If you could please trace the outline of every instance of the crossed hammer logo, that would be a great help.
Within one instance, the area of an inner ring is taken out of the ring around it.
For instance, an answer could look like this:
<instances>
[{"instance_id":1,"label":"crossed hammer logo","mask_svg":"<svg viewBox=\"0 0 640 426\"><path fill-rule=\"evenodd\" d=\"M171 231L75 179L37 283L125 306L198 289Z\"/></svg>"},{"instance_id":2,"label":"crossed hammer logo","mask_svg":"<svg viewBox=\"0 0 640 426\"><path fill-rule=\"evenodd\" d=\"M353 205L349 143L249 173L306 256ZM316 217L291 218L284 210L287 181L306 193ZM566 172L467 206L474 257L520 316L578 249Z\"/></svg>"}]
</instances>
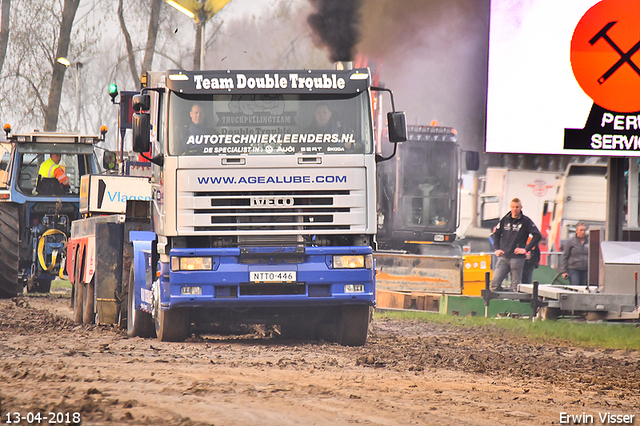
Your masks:
<instances>
[{"instance_id":1,"label":"crossed hammer logo","mask_svg":"<svg viewBox=\"0 0 640 426\"><path fill-rule=\"evenodd\" d=\"M592 45L602 38L620 55L620 59L612 66L598 79L598 83L602 84L616 71L626 62L640 77L640 68L630 59L640 48L640 41L635 44L630 50L625 53L618 47L608 35L607 33L618 21L612 21L605 25L589 42Z\"/></svg>"}]
</instances>

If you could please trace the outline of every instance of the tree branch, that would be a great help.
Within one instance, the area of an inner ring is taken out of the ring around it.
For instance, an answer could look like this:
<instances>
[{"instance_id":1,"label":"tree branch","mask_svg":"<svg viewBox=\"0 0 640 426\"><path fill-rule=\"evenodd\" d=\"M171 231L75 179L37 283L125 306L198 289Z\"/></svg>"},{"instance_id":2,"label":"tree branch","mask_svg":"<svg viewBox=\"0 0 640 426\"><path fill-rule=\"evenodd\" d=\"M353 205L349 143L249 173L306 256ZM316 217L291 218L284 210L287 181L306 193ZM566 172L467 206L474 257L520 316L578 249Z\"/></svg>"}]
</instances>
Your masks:
<instances>
[{"instance_id":1,"label":"tree branch","mask_svg":"<svg viewBox=\"0 0 640 426\"><path fill-rule=\"evenodd\" d=\"M9 36L10 12L10 0L2 0L0 8L1 19L0 26L0 72L3 66L6 55L7 48Z\"/></svg>"},{"instance_id":2,"label":"tree branch","mask_svg":"<svg viewBox=\"0 0 640 426\"><path fill-rule=\"evenodd\" d=\"M140 79L136 69L135 59L133 49L131 37L126 26L123 14L123 0L119 0L118 7L118 12L117 12L122 32L125 38L129 67L134 81L136 85L136 87L140 87Z\"/></svg>"}]
</instances>

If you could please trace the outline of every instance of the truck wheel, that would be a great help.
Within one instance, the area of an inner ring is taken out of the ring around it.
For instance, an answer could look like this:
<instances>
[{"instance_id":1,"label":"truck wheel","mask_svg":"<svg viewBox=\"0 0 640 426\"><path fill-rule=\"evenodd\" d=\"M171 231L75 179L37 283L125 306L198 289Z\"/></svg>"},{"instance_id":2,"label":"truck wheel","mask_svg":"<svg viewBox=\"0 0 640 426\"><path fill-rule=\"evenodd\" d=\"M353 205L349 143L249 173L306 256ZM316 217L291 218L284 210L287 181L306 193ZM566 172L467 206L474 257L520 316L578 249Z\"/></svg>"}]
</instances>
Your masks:
<instances>
[{"instance_id":1,"label":"truck wheel","mask_svg":"<svg viewBox=\"0 0 640 426\"><path fill-rule=\"evenodd\" d=\"M129 278L127 297L128 297L127 310L127 335L130 337L153 337L153 321L151 315L146 312L136 309L135 302L135 272L133 264L130 269Z\"/></svg>"},{"instance_id":2,"label":"truck wheel","mask_svg":"<svg viewBox=\"0 0 640 426\"><path fill-rule=\"evenodd\" d=\"M83 322L83 305L84 289L84 285L76 280L74 284L75 291L74 310L74 319L75 323L82 324Z\"/></svg>"},{"instance_id":3,"label":"truck wheel","mask_svg":"<svg viewBox=\"0 0 640 426\"><path fill-rule=\"evenodd\" d=\"M344 346L363 346L366 342L369 322L371 314L369 305L347 305L341 307L336 332L337 343Z\"/></svg>"},{"instance_id":4,"label":"truck wheel","mask_svg":"<svg viewBox=\"0 0 640 426\"><path fill-rule=\"evenodd\" d=\"M93 324L95 319L95 298L94 300L95 292L95 280L91 279L84 289L83 300L83 315L82 319L84 324Z\"/></svg>"},{"instance_id":5,"label":"truck wheel","mask_svg":"<svg viewBox=\"0 0 640 426\"><path fill-rule=\"evenodd\" d=\"M73 300L72 305L74 312L74 319L75 323L82 323L83 313L83 291L84 293L83 284L80 282L80 278L82 270L82 262L76 257L74 277L72 295Z\"/></svg>"},{"instance_id":6,"label":"truck wheel","mask_svg":"<svg viewBox=\"0 0 640 426\"><path fill-rule=\"evenodd\" d=\"M155 321L155 328L157 337L160 341L183 342L189 335L189 316L188 310L185 309L175 308L167 310L161 310L159 305Z\"/></svg>"},{"instance_id":7,"label":"truck wheel","mask_svg":"<svg viewBox=\"0 0 640 426\"><path fill-rule=\"evenodd\" d=\"M19 267L19 256L20 244L19 229L20 223L19 218L20 206L13 203L4 202L0 204L0 298L8 298L17 296L22 290L22 286L18 279Z\"/></svg>"}]
</instances>

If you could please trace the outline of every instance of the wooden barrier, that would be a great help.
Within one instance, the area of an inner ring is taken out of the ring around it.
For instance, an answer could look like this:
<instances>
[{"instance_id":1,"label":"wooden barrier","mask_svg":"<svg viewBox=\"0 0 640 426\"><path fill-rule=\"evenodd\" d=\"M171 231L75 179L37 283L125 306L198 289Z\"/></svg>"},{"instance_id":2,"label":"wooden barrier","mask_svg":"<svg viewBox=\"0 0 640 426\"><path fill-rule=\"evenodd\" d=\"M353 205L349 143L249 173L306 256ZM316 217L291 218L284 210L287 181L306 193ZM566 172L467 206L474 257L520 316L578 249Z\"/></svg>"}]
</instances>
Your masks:
<instances>
[{"instance_id":1,"label":"wooden barrier","mask_svg":"<svg viewBox=\"0 0 640 426\"><path fill-rule=\"evenodd\" d=\"M435 312L439 312L440 295L410 292L398 292L386 290L376 290L376 307L382 309L401 309L425 311Z\"/></svg>"}]
</instances>

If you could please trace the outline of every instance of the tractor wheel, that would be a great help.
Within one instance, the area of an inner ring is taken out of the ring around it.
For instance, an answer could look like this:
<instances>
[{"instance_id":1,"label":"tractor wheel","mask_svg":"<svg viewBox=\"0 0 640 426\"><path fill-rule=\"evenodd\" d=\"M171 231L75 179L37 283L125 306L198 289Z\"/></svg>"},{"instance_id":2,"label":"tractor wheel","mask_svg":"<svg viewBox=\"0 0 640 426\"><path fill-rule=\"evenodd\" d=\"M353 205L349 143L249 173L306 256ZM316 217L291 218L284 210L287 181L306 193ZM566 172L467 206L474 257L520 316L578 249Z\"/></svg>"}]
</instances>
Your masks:
<instances>
[{"instance_id":1,"label":"tractor wheel","mask_svg":"<svg viewBox=\"0 0 640 426\"><path fill-rule=\"evenodd\" d=\"M93 279L84 287L83 304L83 311L82 322L85 324L93 324L95 321L95 280Z\"/></svg>"},{"instance_id":2,"label":"tractor wheel","mask_svg":"<svg viewBox=\"0 0 640 426\"><path fill-rule=\"evenodd\" d=\"M17 296L22 290L22 286L18 279L19 273L19 262L20 240L19 231L20 223L19 218L20 206L13 203L4 202L0 204L0 298L8 298Z\"/></svg>"},{"instance_id":3,"label":"tractor wheel","mask_svg":"<svg viewBox=\"0 0 640 426\"><path fill-rule=\"evenodd\" d=\"M363 346L366 342L368 329L368 325L370 321L371 311L370 307L366 305L347 305L341 307L340 313L337 325L337 343L344 346Z\"/></svg>"},{"instance_id":4,"label":"tractor wheel","mask_svg":"<svg viewBox=\"0 0 640 426\"><path fill-rule=\"evenodd\" d=\"M127 310L127 335L130 337L153 337L153 333L154 329L153 324L153 319L150 314L138 309L135 304L135 272L133 264L130 269L129 278L127 297L128 298L126 312Z\"/></svg>"}]
</instances>

